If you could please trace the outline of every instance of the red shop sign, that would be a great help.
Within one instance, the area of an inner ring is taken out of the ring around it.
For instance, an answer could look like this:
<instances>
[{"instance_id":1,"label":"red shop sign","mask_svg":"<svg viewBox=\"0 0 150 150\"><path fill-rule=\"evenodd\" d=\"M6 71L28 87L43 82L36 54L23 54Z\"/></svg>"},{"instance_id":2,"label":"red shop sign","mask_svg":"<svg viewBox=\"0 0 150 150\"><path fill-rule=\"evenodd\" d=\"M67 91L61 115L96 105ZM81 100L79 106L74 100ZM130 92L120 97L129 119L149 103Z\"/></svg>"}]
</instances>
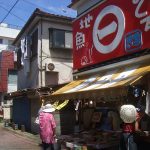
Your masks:
<instances>
[{"instance_id":1,"label":"red shop sign","mask_svg":"<svg viewBox=\"0 0 150 150\"><path fill-rule=\"evenodd\" d=\"M109 60L140 51L146 48L150 48L150 43L149 39L150 33L150 0L109 0L100 4L95 8L76 20L73 24L73 45L74 49L73 53L74 69L78 69L82 68L103 62Z\"/></svg>"}]
</instances>

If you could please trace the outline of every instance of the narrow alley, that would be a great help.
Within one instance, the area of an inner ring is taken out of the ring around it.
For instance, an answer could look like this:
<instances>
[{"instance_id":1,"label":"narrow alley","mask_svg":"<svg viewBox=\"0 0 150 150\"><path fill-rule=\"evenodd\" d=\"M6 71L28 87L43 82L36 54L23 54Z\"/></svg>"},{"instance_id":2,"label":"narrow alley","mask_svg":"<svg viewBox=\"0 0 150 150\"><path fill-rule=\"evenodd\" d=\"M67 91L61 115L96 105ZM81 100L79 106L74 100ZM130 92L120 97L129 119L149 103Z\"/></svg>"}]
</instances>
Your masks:
<instances>
[{"instance_id":1,"label":"narrow alley","mask_svg":"<svg viewBox=\"0 0 150 150\"><path fill-rule=\"evenodd\" d=\"M39 142L35 142L30 139L30 138L17 134L13 133L13 132L6 129L1 126L0 127L0 150L40 150L41 148L38 143Z\"/></svg>"}]
</instances>

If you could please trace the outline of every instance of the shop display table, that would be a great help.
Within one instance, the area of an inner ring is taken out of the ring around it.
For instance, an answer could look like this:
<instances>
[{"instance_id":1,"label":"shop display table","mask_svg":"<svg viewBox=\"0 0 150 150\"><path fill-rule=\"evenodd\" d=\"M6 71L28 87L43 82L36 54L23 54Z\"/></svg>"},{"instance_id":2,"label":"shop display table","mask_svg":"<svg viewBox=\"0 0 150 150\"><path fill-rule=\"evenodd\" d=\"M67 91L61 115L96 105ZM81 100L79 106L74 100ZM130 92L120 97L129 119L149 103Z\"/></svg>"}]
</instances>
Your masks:
<instances>
[{"instance_id":1,"label":"shop display table","mask_svg":"<svg viewBox=\"0 0 150 150\"><path fill-rule=\"evenodd\" d=\"M120 133L116 132L83 132L79 134L65 135L63 135L58 138L58 142L61 144L62 150L96 150L100 149L114 150L118 149L119 143L119 141Z\"/></svg>"}]
</instances>

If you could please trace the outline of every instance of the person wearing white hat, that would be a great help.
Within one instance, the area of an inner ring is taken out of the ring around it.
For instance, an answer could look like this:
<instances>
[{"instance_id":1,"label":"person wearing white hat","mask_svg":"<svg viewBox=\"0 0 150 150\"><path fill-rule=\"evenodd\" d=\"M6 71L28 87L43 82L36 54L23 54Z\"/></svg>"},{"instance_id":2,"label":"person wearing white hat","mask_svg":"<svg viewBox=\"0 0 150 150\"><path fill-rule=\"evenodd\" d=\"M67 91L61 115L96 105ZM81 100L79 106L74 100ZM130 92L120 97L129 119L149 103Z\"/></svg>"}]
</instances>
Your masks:
<instances>
[{"instance_id":1,"label":"person wearing white hat","mask_svg":"<svg viewBox=\"0 0 150 150\"><path fill-rule=\"evenodd\" d=\"M55 110L55 108L50 104L46 104L41 111L39 115L39 121L40 133L40 137L42 141L43 147L44 150L48 150L46 149L50 148L50 150L54 150L54 144L53 146L55 139L55 131L56 125L52 112L56 111Z\"/></svg>"},{"instance_id":2,"label":"person wearing white hat","mask_svg":"<svg viewBox=\"0 0 150 150\"><path fill-rule=\"evenodd\" d=\"M132 105L124 105L122 106L121 107L120 112L120 116L123 121L122 128L123 131L121 132L123 132L120 139L120 149L118 150L137 150L137 145L134 141L133 134L135 132L135 128L136 114L136 108Z\"/></svg>"}]
</instances>

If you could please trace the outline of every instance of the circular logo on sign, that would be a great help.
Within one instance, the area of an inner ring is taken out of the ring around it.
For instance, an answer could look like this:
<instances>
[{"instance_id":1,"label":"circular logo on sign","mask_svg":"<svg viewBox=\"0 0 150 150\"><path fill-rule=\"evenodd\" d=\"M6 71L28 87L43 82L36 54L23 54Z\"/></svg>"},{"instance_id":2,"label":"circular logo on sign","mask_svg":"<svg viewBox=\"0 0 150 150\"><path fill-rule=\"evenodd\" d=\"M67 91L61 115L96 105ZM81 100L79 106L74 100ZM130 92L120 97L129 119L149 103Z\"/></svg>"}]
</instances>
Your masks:
<instances>
[{"instance_id":1,"label":"circular logo on sign","mask_svg":"<svg viewBox=\"0 0 150 150\"><path fill-rule=\"evenodd\" d=\"M125 28L125 19L124 15L122 11L119 7L112 5L105 7L99 14L96 19L94 24L93 31L93 42L96 49L98 51L101 53L106 54L111 52L115 49L116 49L120 42L122 38ZM110 14L114 14L117 19L117 23L115 20L110 23L110 24L106 26L101 29L99 29L99 27L103 18L107 15L109 15ZM110 44L106 45L102 44L101 41L104 38L109 35L114 33L115 32L116 32L116 36L115 37L112 41L112 43L110 40ZM117 29L117 33L116 31Z\"/></svg>"}]
</instances>

